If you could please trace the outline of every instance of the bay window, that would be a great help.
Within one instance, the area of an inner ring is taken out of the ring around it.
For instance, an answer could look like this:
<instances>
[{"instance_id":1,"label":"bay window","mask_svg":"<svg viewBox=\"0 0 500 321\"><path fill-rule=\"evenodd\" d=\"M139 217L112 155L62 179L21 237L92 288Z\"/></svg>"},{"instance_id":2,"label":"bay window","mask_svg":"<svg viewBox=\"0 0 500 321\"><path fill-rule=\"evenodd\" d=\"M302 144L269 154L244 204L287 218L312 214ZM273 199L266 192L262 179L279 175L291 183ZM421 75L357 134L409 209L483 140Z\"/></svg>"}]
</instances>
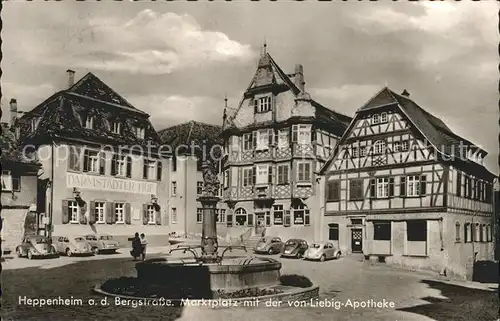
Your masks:
<instances>
[{"instance_id":1,"label":"bay window","mask_svg":"<svg viewBox=\"0 0 500 321\"><path fill-rule=\"evenodd\" d=\"M311 179L311 163L307 162L300 162L299 164L298 162L297 180L300 182L309 182Z\"/></svg>"},{"instance_id":2,"label":"bay window","mask_svg":"<svg viewBox=\"0 0 500 321\"><path fill-rule=\"evenodd\" d=\"M267 150L272 141L272 131L270 130L264 129L266 130L260 130L256 132L257 136L257 144L256 149L261 150Z\"/></svg>"},{"instance_id":3,"label":"bay window","mask_svg":"<svg viewBox=\"0 0 500 321\"><path fill-rule=\"evenodd\" d=\"M252 166L251 168L242 168L243 174L242 186L246 187L247 186L252 186L254 183L254 174L255 170Z\"/></svg>"},{"instance_id":4,"label":"bay window","mask_svg":"<svg viewBox=\"0 0 500 321\"><path fill-rule=\"evenodd\" d=\"M278 173L277 180L277 184L280 185L284 185L289 184L289 167L286 163L285 165L278 165L277 168Z\"/></svg>"},{"instance_id":5,"label":"bay window","mask_svg":"<svg viewBox=\"0 0 500 321\"><path fill-rule=\"evenodd\" d=\"M269 166L267 165L257 165L256 167L257 169L256 184L267 184L269 180L268 176L269 170Z\"/></svg>"},{"instance_id":6,"label":"bay window","mask_svg":"<svg viewBox=\"0 0 500 321\"><path fill-rule=\"evenodd\" d=\"M243 135L243 150L246 151L252 150L254 148L253 143L253 137L252 133L246 133L244 134Z\"/></svg>"},{"instance_id":7,"label":"bay window","mask_svg":"<svg viewBox=\"0 0 500 321\"><path fill-rule=\"evenodd\" d=\"M278 132L278 148L283 149L285 149L289 147L289 130L288 128L286 129L280 129Z\"/></svg>"}]
</instances>

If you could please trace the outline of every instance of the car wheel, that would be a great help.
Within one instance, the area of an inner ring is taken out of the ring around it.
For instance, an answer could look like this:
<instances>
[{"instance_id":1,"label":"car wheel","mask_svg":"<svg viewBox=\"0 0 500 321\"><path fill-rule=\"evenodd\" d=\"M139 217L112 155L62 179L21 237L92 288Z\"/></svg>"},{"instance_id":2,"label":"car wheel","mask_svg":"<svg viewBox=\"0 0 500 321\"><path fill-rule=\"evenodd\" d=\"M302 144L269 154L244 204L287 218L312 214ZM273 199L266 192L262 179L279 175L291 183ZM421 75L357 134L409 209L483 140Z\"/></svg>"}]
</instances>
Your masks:
<instances>
[{"instance_id":1,"label":"car wheel","mask_svg":"<svg viewBox=\"0 0 500 321\"><path fill-rule=\"evenodd\" d=\"M17 248L16 251L18 257L21 258L22 256L22 250L19 248Z\"/></svg>"},{"instance_id":2,"label":"car wheel","mask_svg":"<svg viewBox=\"0 0 500 321\"><path fill-rule=\"evenodd\" d=\"M33 258L32 253L29 251L28 250L27 256L29 260L32 260Z\"/></svg>"},{"instance_id":3,"label":"car wheel","mask_svg":"<svg viewBox=\"0 0 500 321\"><path fill-rule=\"evenodd\" d=\"M99 254L99 250L96 246L96 249L95 247L93 251L95 255L98 255Z\"/></svg>"},{"instance_id":4,"label":"car wheel","mask_svg":"<svg viewBox=\"0 0 500 321\"><path fill-rule=\"evenodd\" d=\"M70 249L68 247L65 252L66 256L71 257L72 254Z\"/></svg>"},{"instance_id":5,"label":"car wheel","mask_svg":"<svg viewBox=\"0 0 500 321\"><path fill-rule=\"evenodd\" d=\"M271 248L268 250L268 254L272 255L273 253L274 255L274 251L273 248Z\"/></svg>"},{"instance_id":6,"label":"car wheel","mask_svg":"<svg viewBox=\"0 0 500 321\"><path fill-rule=\"evenodd\" d=\"M337 260L340 259L341 254L339 253L341 252L337 252L335 256L335 257Z\"/></svg>"},{"instance_id":7,"label":"car wheel","mask_svg":"<svg viewBox=\"0 0 500 321\"><path fill-rule=\"evenodd\" d=\"M326 257L324 254L320 257L320 261L323 262L325 261Z\"/></svg>"}]
</instances>

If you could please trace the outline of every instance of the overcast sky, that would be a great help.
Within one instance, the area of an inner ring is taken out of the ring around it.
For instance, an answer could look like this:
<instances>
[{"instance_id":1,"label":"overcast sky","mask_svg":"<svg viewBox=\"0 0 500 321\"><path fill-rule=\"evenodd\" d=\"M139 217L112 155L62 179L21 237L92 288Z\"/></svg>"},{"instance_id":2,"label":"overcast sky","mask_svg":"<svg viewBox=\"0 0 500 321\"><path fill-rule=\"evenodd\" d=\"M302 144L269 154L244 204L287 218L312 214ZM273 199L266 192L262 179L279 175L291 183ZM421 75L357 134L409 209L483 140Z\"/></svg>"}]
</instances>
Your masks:
<instances>
[{"instance_id":1,"label":"overcast sky","mask_svg":"<svg viewBox=\"0 0 500 321\"><path fill-rule=\"evenodd\" d=\"M225 93L229 98L229 105L235 107L252 78L263 42L267 41L268 51L285 72L292 72L296 63L303 64L307 89L315 99L328 107L352 116L361 105L385 85L399 93L406 88L420 106L441 119L458 134L485 148L490 153L485 162L490 170L498 173L498 98L497 37L499 4L493 1L469 2L362 2L324 3L312 2L286 3L255 3L149 2L105 3L64 1L56 3L6 2L3 8L2 106L5 112L10 98L17 98L19 110L28 110L67 84L65 71L69 68L75 70L77 80L90 70L137 107L149 113L157 130L192 119L220 125Z\"/></svg>"}]
</instances>

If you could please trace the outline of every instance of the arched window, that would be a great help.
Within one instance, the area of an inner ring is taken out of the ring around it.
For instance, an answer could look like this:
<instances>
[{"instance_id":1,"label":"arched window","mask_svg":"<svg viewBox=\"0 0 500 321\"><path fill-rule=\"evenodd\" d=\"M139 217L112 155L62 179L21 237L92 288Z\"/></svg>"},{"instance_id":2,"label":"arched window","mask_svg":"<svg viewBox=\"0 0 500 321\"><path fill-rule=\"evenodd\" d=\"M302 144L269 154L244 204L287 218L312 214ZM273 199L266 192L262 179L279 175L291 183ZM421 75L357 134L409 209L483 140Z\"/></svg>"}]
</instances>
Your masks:
<instances>
[{"instance_id":1,"label":"arched window","mask_svg":"<svg viewBox=\"0 0 500 321\"><path fill-rule=\"evenodd\" d=\"M473 230L474 236L474 240L472 241L477 242L481 241L480 240L479 233L479 223L476 223L474 227L474 232Z\"/></svg>"},{"instance_id":2,"label":"arched window","mask_svg":"<svg viewBox=\"0 0 500 321\"><path fill-rule=\"evenodd\" d=\"M381 140L379 140L374 143L374 154L383 154L385 151L385 142Z\"/></svg>"},{"instance_id":3,"label":"arched window","mask_svg":"<svg viewBox=\"0 0 500 321\"><path fill-rule=\"evenodd\" d=\"M470 242L471 235L470 234L470 227L472 225L468 222L464 224L464 243Z\"/></svg>"},{"instance_id":4,"label":"arched window","mask_svg":"<svg viewBox=\"0 0 500 321\"><path fill-rule=\"evenodd\" d=\"M245 209L241 208L239 208L235 210L235 224L238 226L243 226L247 225L247 219L248 217Z\"/></svg>"},{"instance_id":5,"label":"arched window","mask_svg":"<svg viewBox=\"0 0 500 321\"><path fill-rule=\"evenodd\" d=\"M303 204L297 204L292 207L293 211L293 224L296 225L310 225L310 213L308 207Z\"/></svg>"},{"instance_id":6,"label":"arched window","mask_svg":"<svg viewBox=\"0 0 500 321\"><path fill-rule=\"evenodd\" d=\"M460 242L460 236L461 232L460 227L460 223L458 222L457 221L455 225L456 231L455 229L456 242Z\"/></svg>"},{"instance_id":7,"label":"arched window","mask_svg":"<svg viewBox=\"0 0 500 321\"><path fill-rule=\"evenodd\" d=\"M380 123L380 119L378 114L374 114L372 117L372 124L378 124Z\"/></svg>"},{"instance_id":8,"label":"arched window","mask_svg":"<svg viewBox=\"0 0 500 321\"><path fill-rule=\"evenodd\" d=\"M485 230L484 232L484 224L481 224L479 228L479 241L481 242L485 242L486 240L484 234Z\"/></svg>"}]
</instances>

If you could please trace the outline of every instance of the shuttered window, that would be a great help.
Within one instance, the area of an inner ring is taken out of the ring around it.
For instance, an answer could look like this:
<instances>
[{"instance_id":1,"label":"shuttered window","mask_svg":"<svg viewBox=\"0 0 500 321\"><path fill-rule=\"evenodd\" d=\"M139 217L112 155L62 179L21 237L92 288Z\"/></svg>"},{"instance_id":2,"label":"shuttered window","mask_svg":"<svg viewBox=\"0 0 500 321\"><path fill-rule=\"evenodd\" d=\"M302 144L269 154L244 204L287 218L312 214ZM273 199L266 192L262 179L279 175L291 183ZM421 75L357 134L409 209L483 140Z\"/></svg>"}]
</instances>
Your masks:
<instances>
[{"instance_id":1,"label":"shuttered window","mask_svg":"<svg viewBox=\"0 0 500 321\"><path fill-rule=\"evenodd\" d=\"M339 201L340 199L340 181L338 180L329 180L331 181L327 181L326 195L327 201Z\"/></svg>"},{"instance_id":2,"label":"shuttered window","mask_svg":"<svg viewBox=\"0 0 500 321\"><path fill-rule=\"evenodd\" d=\"M349 196L350 200L358 200L363 199L364 193L363 183L363 179L351 179L349 182Z\"/></svg>"}]
</instances>

